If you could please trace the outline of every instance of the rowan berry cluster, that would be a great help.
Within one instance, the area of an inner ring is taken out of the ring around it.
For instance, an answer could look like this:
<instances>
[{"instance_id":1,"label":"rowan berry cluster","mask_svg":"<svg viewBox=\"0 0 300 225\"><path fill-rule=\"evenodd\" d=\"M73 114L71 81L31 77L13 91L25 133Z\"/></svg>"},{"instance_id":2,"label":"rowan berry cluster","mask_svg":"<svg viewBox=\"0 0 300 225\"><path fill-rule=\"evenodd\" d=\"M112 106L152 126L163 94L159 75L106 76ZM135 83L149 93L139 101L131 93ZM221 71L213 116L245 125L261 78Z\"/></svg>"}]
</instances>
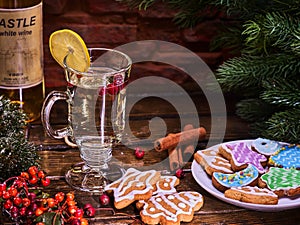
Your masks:
<instances>
[{"instance_id":1,"label":"rowan berry cluster","mask_svg":"<svg viewBox=\"0 0 300 225\"><path fill-rule=\"evenodd\" d=\"M78 207L75 198L73 191L66 194L62 192L56 193L54 197L50 197L46 193L42 193L37 187L40 185L45 187L50 185L50 179L46 177L44 171L40 170L35 166L31 166L26 172L22 172L20 176L8 178L7 180L0 184L0 200L3 212L8 215L15 222L21 224L29 224L44 225L44 221L47 217L55 220L54 224L88 225L88 220L84 218L84 210ZM93 211L93 207L86 210L86 215L90 216L91 215L90 211Z\"/></svg>"}]
</instances>

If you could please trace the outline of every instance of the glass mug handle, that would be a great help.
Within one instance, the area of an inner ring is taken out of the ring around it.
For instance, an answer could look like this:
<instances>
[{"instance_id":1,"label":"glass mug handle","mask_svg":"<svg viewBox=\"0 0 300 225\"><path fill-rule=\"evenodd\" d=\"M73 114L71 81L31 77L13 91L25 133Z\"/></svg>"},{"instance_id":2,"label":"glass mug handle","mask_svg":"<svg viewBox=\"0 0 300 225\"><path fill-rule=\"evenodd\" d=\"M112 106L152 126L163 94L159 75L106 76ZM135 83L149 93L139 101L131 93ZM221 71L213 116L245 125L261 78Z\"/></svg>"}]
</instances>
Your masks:
<instances>
[{"instance_id":1,"label":"glass mug handle","mask_svg":"<svg viewBox=\"0 0 300 225\"><path fill-rule=\"evenodd\" d=\"M77 145L72 141L68 138L72 137L72 129L69 124L65 127L60 129L53 129L50 123L50 118L51 110L56 101L60 100L64 100L67 101L70 99L67 93L62 91L53 91L48 94L43 103L43 104L41 112L41 118L42 124L47 134L51 137L57 139L64 139L67 145L71 147L77 147Z\"/></svg>"}]
</instances>

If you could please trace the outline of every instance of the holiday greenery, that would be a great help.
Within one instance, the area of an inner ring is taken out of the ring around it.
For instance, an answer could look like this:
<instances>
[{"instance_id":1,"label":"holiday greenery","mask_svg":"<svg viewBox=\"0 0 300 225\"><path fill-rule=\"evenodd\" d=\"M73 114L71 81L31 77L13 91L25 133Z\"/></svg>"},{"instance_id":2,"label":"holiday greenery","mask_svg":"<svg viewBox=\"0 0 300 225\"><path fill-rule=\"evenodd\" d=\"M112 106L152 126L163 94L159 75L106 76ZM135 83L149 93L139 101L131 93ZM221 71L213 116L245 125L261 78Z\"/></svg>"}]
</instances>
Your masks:
<instances>
[{"instance_id":1,"label":"holiday greenery","mask_svg":"<svg viewBox=\"0 0 300 225\"><path fill-rule=\"evenodd\" d=\"M3 96L0 96L0 169L1 173L0 177L0 181L12 176L18 175L22 171L26 171L30 166L34 165L38 165L38 156L36 147L26 139L25 134L26 119L27 117L25 113L19 108L19 105L14 103L8 99Z\"/></svg>"},{"instance_id":2,"label":"holiday greenery","mask_svg":"<svg viewBox=\"0 0 300 225\"><path fill-rule=\"evenodd\" d=\"M201 21L203 15L207 15L211 9L218 10L226 13L230 19L236 22L230 26L225 28L212 43L216 47L225 46L239 52L237 56L227 60L216 69L216 76L223 90L236 93L242 97L241 101L237 103L237 114L242 118L251 122L251 135L289 142L300 143L300 75L300 0L229 0L225 1L219 0L161 0L171 7L179 11L174 18L175 23L182 27L192 27ZM160 0L118 0L125 2L130 6L145 10Z\"/></svg>"}]
</instances>

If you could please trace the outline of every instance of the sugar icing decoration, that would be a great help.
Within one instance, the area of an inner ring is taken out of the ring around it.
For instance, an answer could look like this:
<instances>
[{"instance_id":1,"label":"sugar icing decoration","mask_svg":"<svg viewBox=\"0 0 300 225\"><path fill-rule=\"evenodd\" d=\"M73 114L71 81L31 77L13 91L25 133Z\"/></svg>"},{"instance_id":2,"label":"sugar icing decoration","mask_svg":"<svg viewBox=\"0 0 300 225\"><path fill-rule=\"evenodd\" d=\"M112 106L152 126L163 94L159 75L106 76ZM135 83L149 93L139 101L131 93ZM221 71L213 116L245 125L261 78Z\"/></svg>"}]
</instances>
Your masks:
<instances>
[{"instance_id":1,"label":"sugar icing decoration","mask_svg":"<svg viewBox=\"0 0 300 225\"><path fill-rule=\"evenodd\" d=\"M166 221L178 222L179 216L182 215L190 215L193 213L195 206L199 204L203 205L203 198L201 194L197 192L185 191L186 192L174 193L170 195L160 193L152 197L146 201L141 201L144 205L141 211L141 216L148 216L152 218L159 218L163 217L162 221Z\"/></svg>"},{"instance_id":2,"label":"sugar icing decoration","mask_svg":"<svg viewBox=\"0 0 300 225\"><path fill-rule=\"evenodd\" d=\"M225 150L229 152L232 156L235 165L240 166L246 164L251 164L257 168L260 174L265 172L265 170L261 163L267 161L267 159L265 156L258 153L252 150L251 149L245 142L237 142L239 143L231 144L226 144L225 146Z\"/></svg>"},{"instance_id":3,"label":"sugar icing decoration","mask_svg":"<svg viewBox=\"0 0 300 225\"><path fill-rule=\"evenodd\" d=\"M245 169L232 174L226 174L218 172L214 172L213 175L213 176L221 185L229 188L232 187L246 186L247 185L254 181L254 180L258 178L259 174L258 171L255 166L254 166L250 164Z\"/></svg>"},{"instance_id":4,"label":"sugar icing decoration","mask_svg":"<svg viewBox=\"0 0 300 225\"><path fill-rule=\"evenodd\" d=\"M209 166L216 169L221 171L225 173L230 173L234 172L231 169L231 165L228 160L227 160L222 157L217 155L217 151L210 149L206 150L198 151L197 154L198 154L205 160L208 165Z\"/></svg>"},{"instance_id":5,"label":"sugar icing decoration","mask_svg":"<svg viewBox=\"0 0 300 225\"><path fill-rule=\"evenodd\" d=\"M263 138L258 138L253 141L252 146L256 151L262 154L269 156L273 154L277 151L280 150L283 146L283 144L280 144L280 142Z\"/></svg>"},{"instance_id":6,"label":"sugar icing decoration","mask_svg":"<svg viewBox=\"0 0 300 225\"><path fill-rule=\"evenodd\" d=\"M155 184L155 190L153 194L154 195L158 193L172 193L176 192L175 185L176 187L176 183L178 180L179 179L175 176L161 176L160 180Z\"/></svg>"},{"instance_id":7,"label":"sugar icing decoration","mask_svg":"<svg viewBox=\"0 0 300 225\"><path fill-rule=\"evenodd\" d=\"M145 194L153 189L153 183L152 185L154 179L157 174L157 171L153 170L145 171L140 171L133 168L129 168L124 175L124 176L110 184L105 187L105 191L109 191L110 190L114 191L114 194L115 202L119 202L125 199L133 200L136 194ZM133 190L132 187L136 187Z\"/></svg>"},{"instance_id":8,"label":"sugar icing decoration","mask_svg":"<svg viewBox=\"0 0 300 225\"><path fill-rule=\"evenodd\" d=\"M285 168L291 168L300 169L300 145L289 145L291 146L286 146L277 151L276 154L275 154L269 158L269 163L272 165Z\"/></svg>"},{"instance_id":9,"label":"sugar icing decoration","mask_svg":"<svg viewBox=\"0 0 300 225\"><path fill-rule=\"evenodd\" d=\"M267 187L273 191L280 190L287 190L291 188L296 188L300 186L300 170L292 169L288 169L275 167L271 167L268 172L262 175L261 178L267 185Z\"/></svg>"},{"instance_id":10,"label":"sugar icing decoration","mask_svg":"<svg viewBox=\"0 0 300 225\"><path fill-rule=\"evenodd\" d=\"M264 188L260 188L256 186L245 186L241 187L231 187L232 191L233 190L239 191L246 194L250 194L260 196L264 195L265 197L265 195L273 197L277 197L277 196L274 192L269 190L270 189Z\"/></svg>"}]
</instances>

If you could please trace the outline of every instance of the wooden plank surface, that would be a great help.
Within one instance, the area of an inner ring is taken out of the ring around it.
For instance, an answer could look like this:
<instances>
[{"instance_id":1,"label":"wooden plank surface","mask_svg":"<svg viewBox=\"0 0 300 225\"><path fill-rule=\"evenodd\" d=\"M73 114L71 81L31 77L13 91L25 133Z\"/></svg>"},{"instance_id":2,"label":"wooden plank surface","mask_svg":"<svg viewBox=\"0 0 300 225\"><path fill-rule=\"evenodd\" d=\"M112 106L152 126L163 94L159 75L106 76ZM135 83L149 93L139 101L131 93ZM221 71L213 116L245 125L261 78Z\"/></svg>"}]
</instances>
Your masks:
<instances>
[{"instance_id":1,"label":"wooden plank surface","mask_svg":"<svg viewBox=\"0 0 300 225\"><path fill-rule=\"evenodd\" d=\"M281 224L299 224L300 219L299 208L280 212L267 213L249 210L231 205L217 199L200 187L194 179L189 171L181 181L177 189L181 191L191 190L200 192L204 197L204 205L202 209L196 213L192 222L183 224ZM45 133L40 121L37 121L29 127L29 140L39 146L39 154L41 157L41 167L45 170L52 180L51 185L44 190L54 195L58 191L68 192L72 190L65 181L64 175L68 168L76 162L80 162L79 150L68 146L61 140L56 140L49 137ZM150 134L149 126L149 122L152 118L157 116L164 119L167 126L167 132L177 132L181 130L176 113L165 105L158 107L153 111L154 100L149 99L145 102L142 102L136 105L131 112L130 123L131 130L134 135L139 138L141 142L148 144L150 149L153 145L152 141L145 141ZM99 204L99 196L89 194L85 192L75 191L76 200L80 206L86 203L92 203L97 209L95 218L88 219L90 224L113 224L117 225L134 224L138 224L139 216L133 204L122 210L115 210L111 205L107 207L101 207ZM113 151L113 155L124 167L138 167L150 165L159 162L167 157L167 152L159 153L153 150L146 152L145 157L141 160L136 159L131 148L124 145L119 145ZM250 138L248 124L236 116L233 109L236 100L226 99L228 108L226 118L219 118L226 120L226 132L223 140L225 141ZM205 127L207 131L207 135L206 139L199 142L195 151L205 148L207 143L208 139L219 139L219 132L211 133L211 116L207 105L199 108L198 115L201 120L201 125ZM66 105L62 103L54 111L52 120L55 128L61 127L65 126L66 120ZM10 224L3 215L0 219L0 224ZM185 116L188 118L194 115L187 109ZM137 146L140 144L137 140L131 142L131 146ZM192 158L186 164L185 168L190 169ZM195 102L200 101L196 95L195 96ZM159 133L155 128L152 132ZM159 168L168 170L170 168Z\"/></svg>"}]
</instances>

